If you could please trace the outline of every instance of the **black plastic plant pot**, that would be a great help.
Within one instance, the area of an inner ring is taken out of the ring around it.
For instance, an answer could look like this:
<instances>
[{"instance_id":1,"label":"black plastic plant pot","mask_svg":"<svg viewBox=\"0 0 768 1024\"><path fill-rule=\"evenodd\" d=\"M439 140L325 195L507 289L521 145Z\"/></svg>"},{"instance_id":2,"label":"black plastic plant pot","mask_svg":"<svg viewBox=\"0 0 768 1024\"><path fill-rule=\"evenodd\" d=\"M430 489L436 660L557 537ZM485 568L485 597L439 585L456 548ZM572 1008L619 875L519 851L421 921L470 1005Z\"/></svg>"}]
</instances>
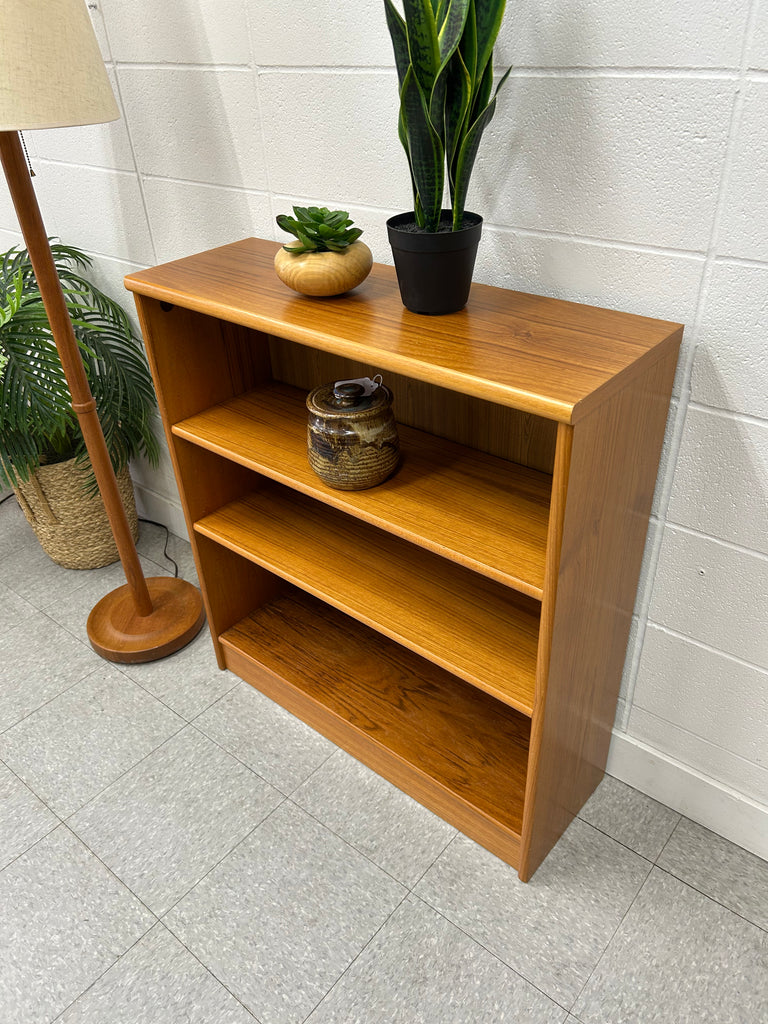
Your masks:
<instances>
[{"instance_id":1,"label":"black plastic plant pot","mask_svg":"<svg viewBox=\"0 0 768 1024\"><path fill-rule=\"evenodd\" d=\"M415 313L430 315L448 314L463 309L467 302L472 281L476 255L482 231L482 216L465 212L463 228L457 231L450 230L451 212L446 210L443 214L439 232L430 232L417 228L413 212L398 214L387 221L388 236L392 249L402 302L406 308Z\"/></svg>"}]
</instances>

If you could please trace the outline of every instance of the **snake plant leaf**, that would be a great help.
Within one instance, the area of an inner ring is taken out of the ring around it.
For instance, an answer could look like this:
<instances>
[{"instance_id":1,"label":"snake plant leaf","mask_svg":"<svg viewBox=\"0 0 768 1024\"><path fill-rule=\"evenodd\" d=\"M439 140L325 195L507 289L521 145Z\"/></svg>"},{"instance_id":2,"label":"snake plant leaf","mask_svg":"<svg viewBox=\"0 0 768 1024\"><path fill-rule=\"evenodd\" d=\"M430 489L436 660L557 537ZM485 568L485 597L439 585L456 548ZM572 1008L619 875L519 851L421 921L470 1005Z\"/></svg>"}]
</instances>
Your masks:
<instances>
[{"instance_id":1,"label":"snake plant leaf","mask_svg":"<svg viewBox=\"0 0 768 1024\"><path fill-rule=\"evenodd\" d=\"M502 21L505 9L506 0L473 0L475 11L475 20L477 43L477 60L474 81L482 81L486 66L491 59L493 49Z\"/></svg>"},{"instance_id":2,"label":"snake plant leaf","mask_svg":"<svg viewBox=\"0 0 768 1024\"><path fill-rule=\"evenodd\" d=\"M395 7L391 0L385 0L385 13L388 28L392 42L398 76L398 90L402 90L402 85L410 63L407 32L405 22Z\"/></svg>"},{"instance_id":3,"label":"snake plant leaf","mask_svg":"<svg viewBox=\"0 0 768 1024\"><path fill-rule=\"evenodd\" d=\"M401 93L401 109L409 146L412 173L424 223L419 220L417 208L417 223L429 231L437 230L441 214L445 175L444 166L444 147L430 120L425 96L411 66L406 75Z\"/></svg>"},{"instance_id":4,"label":"snake plant leaf","mask_svg":"<svg viewBox=\"0 0 768 1024\"><path fill-rule=\"evenodd\" d=\"M441 63L435 16L430 0L404 0L403 5L407 30L410 64L415 76L425 95L429 96Z\"/></svg>"},{"instance_id":5,"label":"snake plant leaf","mask_svg":"<svg viewBox=\"0 0 768 1024\"><path fill-rule=\"evenodd\" d=\"M470 0L450 0L446 6L444 17L438 31L438 45L441 63L441 69L446 66L459 44L464 30L470 6Z\"/></svg>"},{"instance_id":6,"label":"snake plant leaf","mask_svg":"<svg viewBox=\"0 0 768 1024\"><path fill-rule=\"evenodd\" d=\"M483 131L494 115L498 93L506 81L510 73L511 67L504 75L499 83L492 99L472 125L467 133L457 157L454 181L455 185L453 199L453 230L459 230L462 224L469 182Z\"/></svg>"},{"instance_id":7,"label":"snake plant leaf","mask_svg":"<svg viewBox=\"0 0 768 1024\"><path fill-rule=\"evenodd\" d=\"M493 47L504 15L506 0L402 0L404 16L399 15L392 0L384 0L387 22L393 44L398 75L400 102L397 133L408 157L417 225L429 231L438 230L447 165L449 188L454 209L454 226L461 226L470 176L484 129L495 113L497 91L493 94Z\"/></svg>"},{"instance_id":8,"label":"snake plant leaf","mask_svg":"<svg viewBox=\"0 0 768 1024\"><path fill-rule=\"evenodd\" d=\"M477 34L475 4L475 0L471 0L460 45L460 51L472 83L476 82L477 72Z\"/></svg>"},{"instance_id":9,"label":"snake plant leaf","mask_svg":"<svg viewBox=\"0 0 768 1024\"><path fill-rule=\"evenodd\" d=\"M490 101L493 88L493 62L492 59L487 62L482 78L479 83L475 83L475 93L472 98L471 107L469 115L469 127L473 124L484 110Z\"/></svg>"},{"instance_id":10,"label":"snake plant leaf","mask_svg":"<svg viewBox=\"0 0 768 1024\"><path fill-rule=\"evenodd\" d=\"M460 43L471 0L448 0L440 14L444 14L443 24L438 31L438 43L440 55L440 66L434 79L429 104L430 118L435 129L441 137L444 149L448 148L445 132L445 112L446 100L449 95L448 81L450 74L449 68L452 58Z\"/></svg>"},{"instance_id":11,"label":"snake plant leaf","mask_svg":"<svg viewBox=\"0 0 768 1024\"><path fill-rule=\"evenodd\" d=\"M469 107L471 95L471 80L460 51L456 50L449 66L449 81L444 112L444 131L446 158L449 170L449 186L452 199L455 192L454 170L456 158L461 144L462 134Z\"/></svg>"}]
</instances>

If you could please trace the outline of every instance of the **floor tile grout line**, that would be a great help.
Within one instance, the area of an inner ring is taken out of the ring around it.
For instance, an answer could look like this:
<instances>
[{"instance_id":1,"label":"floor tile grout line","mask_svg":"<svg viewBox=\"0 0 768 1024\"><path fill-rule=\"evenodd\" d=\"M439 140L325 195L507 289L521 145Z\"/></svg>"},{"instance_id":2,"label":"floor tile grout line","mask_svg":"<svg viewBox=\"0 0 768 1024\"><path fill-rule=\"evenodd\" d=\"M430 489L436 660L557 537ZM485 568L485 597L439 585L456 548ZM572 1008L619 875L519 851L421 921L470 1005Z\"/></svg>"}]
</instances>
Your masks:
<instances>
[{"instance_id":1,"label":"floor tile grout line","mask_svg":"<svg viewBox=\"0 0 768 1024\"><path fill-rule=\"evenodd\" d=\"M540 987L540 985L525 976L520 970L509 963L501 956L482 941L445 913L431 903L427 898L416 892L410 894L423 905L433 912L487 953L502 966L564 1011L566 1015L571 1011L554 997Z\"/></svg>"},{"instance_id":2,"label":"floor tile grout line","mask_svg":"<svg viewBox=\"0 0 768 1024\"><path fill-rule=\"evenodd\" d=\"M679 882L691 890L706 898L711 903L719 907L760 931L768 934L768 926L759 924L739 911L718 899L679 875L669 868L655 864L654 868Z\"/></svg>"},{"instance_id":3,"label":"floor tile grout line","mask_svg":"<svg viewBox=\"0 0 768 1024\"><path fill-rule=\"evenodd\" d=\"M68 824L73 817L89 806L146 760L157 752L174 738L178 736L189 724L182 719L182 724L138 760L123 771L100 790L77 808L61 819L63 823ZM74 833L74 828L70 827Z\"/></svg>"},{"instance_id":4,"label":"floor tile grout line","mask_svg":"<svg viewBox=\"0 0 768 1024\"><path fill-rule=\"evenodd\" d=\"M344 749L334 745L335 749L333 749L323 761L319 764L299 783L288 793L285 796L292 800L299 790L318 774L328 763L332 758L336 757L337 753ZM322 733L316 733L322 737Z\"/></svg>"},{"instance_id":5,"label":"floor tile grout line","mask_svg":"<svg viewBox=\"0 0 768 1024\"><path fill-rule=\"evenodd\" d=\"M312 1016L353 967L353 966L375 939L386 926L395 914L403 905L410 895L414 895L407 888L401 899L343 970L332 984L303 1020L300 1024L307 1024Z\"/></svg>"},{"instance_id":6,"label":"floor tile grout line","mask_svg":"<svg viewBox=\"0 0 768 1024\"><path fill-rule=\"evenodd\" d=\"M127 669L130 665L126 664L122 666L118 663L110 663L124 675L130 682L134 683L165 707L179 717L188 725L193 725L194 721L216 704L221 699L229 694L238 684L239 680L235 676L232 686L212 700L210 704L195 712L190 719L161 697L156 694L147 686L139 680L130 675ZM166 660L173 655L169 655L162 659L157 659L158 662ZM193 639L187 647L196 641Z\"/></svg>"},{"instance_id":7,"label":"floor tile grout line","mask_svg":"<svg viewBox=\"0 0 768 1024\"><path fill-rule=\"evenodd\" d=\"M656 865L656 860L641 853L604 829L577 815L577 820L593 829L611 840L621 846L629 852L652 865ZM668 841L668 838L664 843L663 849ZM675 828L678 826L676 822Z\"/></svg>"},{"instance_id":8,"label":"floor tile grout line","mask_svg":"<svg viewBox=\"0 0 768 1024\"><path fill-rule=\"evenodd\" d=\"M656 858L654 862L654 866L658 866L659 859L663 856L664 852L667 848L679 826L684 819L684 815L680 814L679 818Z\"/></svg>"},{"instance_id":9,"label":"floor tile grout line","mask_svg":"<svg viewBox=\"0 0 768 1024\"><path fill-rule=\"evenodd\" d=\"M454 829L453 834L449 837L442 849L424 870L414 884L411 890L415 896L415 889L420 884L427 874L446 853L448 849L457 839L461 833L453 826L450 827ZM446 820L441 818L440 820Z\"/></svg>"},{"instance_id":10,"label":"floor tile grout line","mask_svg":"<svg viewBox=\"0 0 768 1024\"><path fill-rule=\"evenodd\" d=\"M569 1014L571 1013L591 981L603 960L609 948L623 925L631 910L647 883L657 865L643 858L648 866L648 870L643 880L621 916L619 921L606 942L600 954L568 1010Z\"/></svg>"},{"instance_id":11,"label":"floor tile grout line","mask_svg":"<svg viewBox=\"0 0 768 1024\"><path fill-rule=\"evenodd\" d=\"M379 864L371 857L360 849L352 842L343 836L333 828L319 818L313 813L300 805L290 797L286 797L286 801L299 811L309 817L325 830L338 839L346 846L356 854L362 857L378 870L385 874L393 881L408 892L412 891L410 886L406 883L394 876L390 871Z\"/></svg>"},{"instance_id":12,"label":"floor tile grout line","mask_svg":"<svg viewBox=\"0 0 768 1024\"><path fill-rule=\"evenodd\" d=\"M0 738L6 734L47 706L87 680L99 670L101 666L97 665L86 672L83 676L66 686L60 691L44 701L39 705L8 726L0 730Z\"/></svg>"},{"instance_id":13,"label":"floor tile grout line","mask_svg":"<svg viewBox=\"0 0 768 1024\"><path fill-rule=\"evenodd\" d=\"M25 849L15 856L0 870L0 875L20 859L30 853L38 844L42 842L61 826L65 824L57 815L57 821L44 835L40 836L32 842ZM52 811L50 813L56 813Z\"/></svg>"},{"instance_id":14,"label":"floor tile grout line","mask_svg":"<svg viewBox=\"0 0 768 1024\"><path fill-rule=\"evenodd\" d=\"M188 949L186 945L166 920L169 914L184 900L216 869L229 857L251 836L260 828L288 801L281 793L282 798L277 805L273 808L258 822L243 835L240 839L213 864L170 906L163 911L159 918L179 941Z\"/></svg>"},{"instance_id":15,"label":"floor tile grout line","mask_svg":"<svg viewBox=\"0 0 768 1024\"><path fill-rule=\"evenodd\" d=\"M156 920L148 929L120 954L69 1003L51 1019L47 1024L55 1024L61 1017L96 985L116 966L140 943L142 942L151 931L162 923Z\"/></svg>"},{"instance_id":16,"label":"floor tile grout line","mask_svg":"<svg viewBox=\"0 0 768 1024\"><path fill-rule=\"evenodd\" d=\"M255 769L246 761L215 738L211 736L200 726L196 724L198 718L217 704L220 700L216 700L207 708L187 724L201 736L245 768L264 783L279 794L285 801L290 795ZM229 690L218 699L223 699L233 691ZM232 689L238 686L237 681Z\"/></svg>"},{"instance_id":17,"label":"floor tile grout line","mask_svg":"<svg viewBox=\"0 0 768 1024\"><path fill-rule=\"evenodd\" d=\"M78 834L70 827L65 820L60 824L67 830L77 843L81 844L96 861L103 866L106 871L126 890L132 895L151 916L154 922L158 922L160 918L130 886L127 882L118 875L116 871L107 864L91 847L86 840Z\"/></svg>"}]
</instances>

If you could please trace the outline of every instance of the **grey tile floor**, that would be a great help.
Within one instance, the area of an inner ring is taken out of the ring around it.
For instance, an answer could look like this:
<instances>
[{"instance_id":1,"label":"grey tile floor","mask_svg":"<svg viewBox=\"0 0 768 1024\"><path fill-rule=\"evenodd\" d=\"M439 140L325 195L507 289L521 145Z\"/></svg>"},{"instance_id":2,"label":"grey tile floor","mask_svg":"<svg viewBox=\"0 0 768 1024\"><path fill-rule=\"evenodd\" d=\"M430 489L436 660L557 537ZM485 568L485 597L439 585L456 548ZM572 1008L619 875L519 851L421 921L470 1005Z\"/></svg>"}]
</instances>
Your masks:
<instances>
[{"instance_id":1,"label":"grey tile floor","mask_svg":"<svg viewBox=\"0 0 768 1024\"><path fill-rule=\"evenodd\" d=\"M612 778L605 781L529 884L521 885L514 871L396 790L234 676L217 670L207 632L170 659L144 666L114 666L99 659L85 643L84 622L94 601L123 582L119 565L89 572L61 570L44 555L12 499L0 507L0 1018L2 1024L380 1024L728 1024L768 1023L768 865ZM165 572L162 530L143 525L139 548L148 575ZM188 544L172 538L171 551L187 578L195 578Z\"/></svg>"}]
</instances>

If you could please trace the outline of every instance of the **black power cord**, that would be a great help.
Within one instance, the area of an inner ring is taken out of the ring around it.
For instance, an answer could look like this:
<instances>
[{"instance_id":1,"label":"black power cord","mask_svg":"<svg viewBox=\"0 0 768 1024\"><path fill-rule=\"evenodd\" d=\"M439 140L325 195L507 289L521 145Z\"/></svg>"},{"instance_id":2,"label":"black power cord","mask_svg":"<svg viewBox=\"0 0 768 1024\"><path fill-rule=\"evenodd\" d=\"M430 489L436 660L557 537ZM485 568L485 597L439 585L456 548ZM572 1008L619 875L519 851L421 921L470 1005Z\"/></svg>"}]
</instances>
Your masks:
<instances>
[{"instance_id":1,"label":"black power cord","mask_svg":"<svg viewBox=\"0 0 768 1024\"><path fill-rule=\"evenodd\" d=\"M164 524L140 517L138 522L159 527L165 531L165 542L162 556L174 566L174 577L178 579L179 573L178 565L168 552L168 546L170 538L170 533L168 528Z\"/></svg>"}]
</instances>

